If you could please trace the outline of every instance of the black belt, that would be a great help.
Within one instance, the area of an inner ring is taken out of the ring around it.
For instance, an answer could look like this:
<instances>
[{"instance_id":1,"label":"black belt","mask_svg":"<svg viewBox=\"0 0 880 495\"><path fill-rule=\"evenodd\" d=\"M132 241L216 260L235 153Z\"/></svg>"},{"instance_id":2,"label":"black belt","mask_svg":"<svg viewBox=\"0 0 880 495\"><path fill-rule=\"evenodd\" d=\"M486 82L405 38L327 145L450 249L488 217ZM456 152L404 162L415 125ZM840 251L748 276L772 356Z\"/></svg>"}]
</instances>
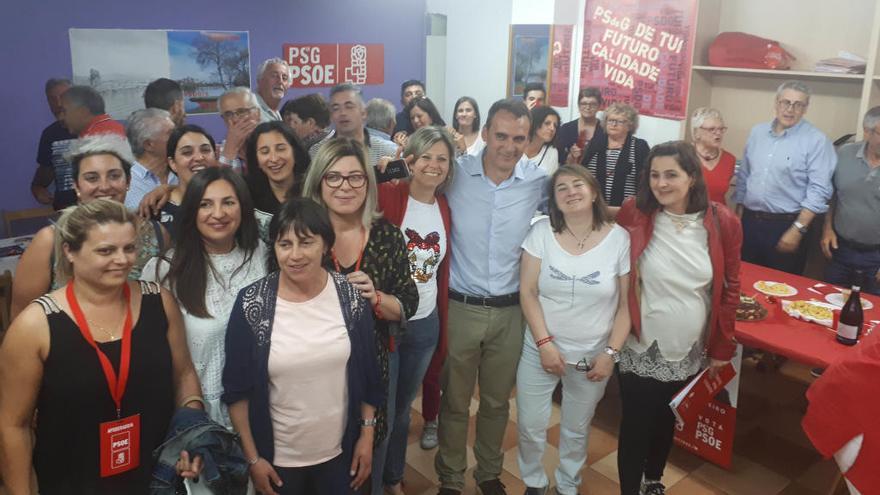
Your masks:
<instances>
[{"instance_id":1,"label":"black belt","mask_svg":"<svg viewBox=\"0 0 880 495\"><path fill-rule=\"evenodd\" d=\"M759 220L782 221L792 222L796 220L799 214L800 213L774 213L758 211L748 209L744 209L744 216L751 216L751 217Z\"/></svg>"},{"instance_id":2,"label":"black belt","mask_svg":"<svg viewBox=\"0 0 880 495\"><path fill-rule=\"evenodd\" d=\"M838 235L837 239L839 245L852 249L856 251L866 252L875 251L880 251L880 244L873 245L860 243L855 241L848 240Z\"/></svg>"},{"instance_id":3,"label":"black belt","mask_svg":"<svg viewBox=\"0 0 880 495\"><path fill-rule=\"evenodd\" d=\"M500 296L483 297L466 295L450 289L449 294L450 299L470 305L499 308L514 306L519 304L519 292Z\"/></svg>"}]
</instances>

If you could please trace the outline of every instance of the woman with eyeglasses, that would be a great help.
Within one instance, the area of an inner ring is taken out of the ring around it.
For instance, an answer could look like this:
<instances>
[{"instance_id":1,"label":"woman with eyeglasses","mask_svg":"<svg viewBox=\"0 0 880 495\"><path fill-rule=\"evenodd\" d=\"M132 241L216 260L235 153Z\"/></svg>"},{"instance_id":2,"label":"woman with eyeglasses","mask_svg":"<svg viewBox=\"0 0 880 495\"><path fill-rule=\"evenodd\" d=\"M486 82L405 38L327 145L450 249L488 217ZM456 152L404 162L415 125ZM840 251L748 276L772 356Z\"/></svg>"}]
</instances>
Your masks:
<instances>
[{"instance_id":1,"label":"woman with eyeglasses","mask_svg":"<svg viewBox=\"0 0 880 495\"><path fill-rule=\"evenodd\" d=\"M703 168L703 173L710 200L726 205L726 197L735 169L736 157L722 148L722 141L727 129L720 111L713 108L701 107L694 112L691 118L691 126L693 141Z\"/></svg>"},{"instance_id":2,"label":"woman with eyeglasses","mask_svg":"<svg viewBox=\"0 0 880 495\"><path fill-rule=\"evenodd\" d=\"M545 217L535 222L524 242L520 274L520 300L528 326L517 371L517 420L519 435L518 463L528 493L546 493L549 483L542 460L545 448L554 389L561 380L563 385L562 415L559 445L560 463L555 473L557 494L576 495L581 484L581 470L586 460L589 425L598 402L602 397L620 350L629 332L630 320L625 297L629 286L629 235L624 229L612 223L595 178L585 168L575 165L562 165L548 181L549 219Z\"/></svg>"},{"instance_id":3,"label":"woman with eyeglasses","mask_svg":"<svg viewBox=\"0 0 880 495\"><path fill-rule=\"evenodd\" d=\"M605 133L591 140L584 153L580 164L589 169L598 181L602 195L608 205L612 218L616 215L625 199L635 196L638 191L639 179L650 149L648 143L634 135L638 127L638 112L634 107L623 103L614 103L605 110L604 127Z\"/></svg>"},{"instance_id":4,"label":"woman with eyeglasses","mask_svg":"<svg viewBox=\"0 0 880 495\"><path fill-rule=\"evenodd\" d=\"M558 150L555 145L560 119L559 115L551 106L540 106L531 110L531 123L528 143L524 151L525 156L533 165L545 169L549 176L553 174L559 166Z\"/></svg>"},{"instance_id":5,"label":"woman with eyeglasses","mask_svg":"<svg viewBox=\"0 0 880 495\"><path fill-rule=\"evenodd\" d=\"M345 275L349 281L370 304L376 320L375 333L375 348L381 372L384 390L390 393L387 403L377 409L376 451L373 456L384 460L384 451L387 447L388 414L395 406L389 387L389 350L395 347L395 336L405 330L409 319L415 314L419 304L419 293L411 274L410 264L403 235L398 228L382 217L377 208L378 198L374 169L368 165L364 147L359 142L346 138L334 138L324 144L315 157L304 182L303 196L311 199L327 209L335 235L335 241L331 247L327 269ZM382 462L373 463L372 493L382 493Z\"/></svg>"},{"instance_id":6,"label":"woman with eyeglasses","mask_svg":"<svg viewBox=\"0 0 880 495\"><path fill-rule=\"evenodd\" d=\"M580 89L577 100L578 104L579 118L561 125L557 136L560 163L576 164L580 162L580 158L588 143L595 138L599 140L604 131L598 118L598 113L604 102L601 92L598 88L590 87Z\"/></svg>"}]
</instances>

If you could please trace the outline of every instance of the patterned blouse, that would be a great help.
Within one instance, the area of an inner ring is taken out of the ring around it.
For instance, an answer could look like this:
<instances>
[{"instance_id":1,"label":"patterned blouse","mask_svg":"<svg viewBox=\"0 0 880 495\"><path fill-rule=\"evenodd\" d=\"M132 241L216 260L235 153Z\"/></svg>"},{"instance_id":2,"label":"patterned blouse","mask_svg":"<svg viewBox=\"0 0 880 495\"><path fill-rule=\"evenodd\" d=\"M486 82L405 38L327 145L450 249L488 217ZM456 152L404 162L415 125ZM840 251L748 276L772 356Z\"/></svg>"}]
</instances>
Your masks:
<instances>
[{"instance_id":1,"label":"patterned blouse","mask_svg":"<svg viewBox=\"0 0 880 495\"><path fill-rule=\"evenodd\" d=\"M405 247L406 243L400 230L385 219L381 218L374 222L369 235L369 239L364 249L360 269L369 276L376 290L395 296L401 302L403 315L399 323L386 320L376 320L375 331L375 340L377 355L384 388L387 392L389 382L389 346L393 345L391 337L405 330L406 322L417 310L419 301L418 289L411 276L411 271ZM377 425L375 437L377 445L386 436L388 426L386 406L377 409ZM340 272L345 275L355 271L356 265L346 267L340 266ZM330 272L336 269L331 259L326 267Z\"/></svg>"}]
</instances>

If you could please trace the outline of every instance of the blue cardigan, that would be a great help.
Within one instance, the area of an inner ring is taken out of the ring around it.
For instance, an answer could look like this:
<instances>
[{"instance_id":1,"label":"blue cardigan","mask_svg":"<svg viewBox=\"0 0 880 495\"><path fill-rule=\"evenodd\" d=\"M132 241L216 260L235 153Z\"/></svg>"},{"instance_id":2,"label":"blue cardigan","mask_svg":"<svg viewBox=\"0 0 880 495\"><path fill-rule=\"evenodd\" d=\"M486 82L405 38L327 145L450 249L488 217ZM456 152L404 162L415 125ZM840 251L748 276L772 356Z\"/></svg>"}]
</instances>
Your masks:
<instances>
[{"instance_id":1,"label":"blue cardigan","mask_svg":"<svg viewBox=\"0 0 880 495\"><path fill-rule=\"evenodd\" d=\"M222 378L224 389L222 400L229 405L245 399L249 400L249 423L259 456L272 463L274 459L274 444L269 402L268 360L280 273L276 271L242 289L239 293L231 314L226 335L226 361ZM351 352L346 370L348 393L348 417L342 441L343 457L346 463L350 463L354 446L360 435L361 404L366 403L378 408L385 399L374 346L374 323L370 306L341 274L330 272L339 297L340 305L350 341ZM320 416L322 411L313 411Z\"/></svg>"}]
</instances>

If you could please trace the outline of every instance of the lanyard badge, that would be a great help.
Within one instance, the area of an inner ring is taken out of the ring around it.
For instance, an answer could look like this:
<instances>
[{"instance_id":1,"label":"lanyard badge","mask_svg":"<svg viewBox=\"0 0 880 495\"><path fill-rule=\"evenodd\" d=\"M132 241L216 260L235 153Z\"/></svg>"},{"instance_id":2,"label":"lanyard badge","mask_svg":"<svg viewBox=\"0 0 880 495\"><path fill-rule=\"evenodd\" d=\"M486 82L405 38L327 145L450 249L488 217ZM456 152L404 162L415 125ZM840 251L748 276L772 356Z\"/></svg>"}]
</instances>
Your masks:
<instances>
[{"instance_id":1,"label":"lanyard badge","mask_svg":"<svg viewBox=\"0 0 880 495\"><path fill-rule=\"evenodd\" d=\"M107 477L123 473L138 467L140 460L140 414L121 418L121 406L129 375L131 361L132 317L130 302L130 289L127 283L122 290L126 304L126 314L123 328L121 356L118 375L114 370L111 361L98 346L92 335L87 322L79 305L73 287L73 283L69 283L66 290L66 295L78 327L83 337L95 351L101 365L112 398L116 406L116 420L99 423L100 477Z\"/></svg>"}]
</instances>

